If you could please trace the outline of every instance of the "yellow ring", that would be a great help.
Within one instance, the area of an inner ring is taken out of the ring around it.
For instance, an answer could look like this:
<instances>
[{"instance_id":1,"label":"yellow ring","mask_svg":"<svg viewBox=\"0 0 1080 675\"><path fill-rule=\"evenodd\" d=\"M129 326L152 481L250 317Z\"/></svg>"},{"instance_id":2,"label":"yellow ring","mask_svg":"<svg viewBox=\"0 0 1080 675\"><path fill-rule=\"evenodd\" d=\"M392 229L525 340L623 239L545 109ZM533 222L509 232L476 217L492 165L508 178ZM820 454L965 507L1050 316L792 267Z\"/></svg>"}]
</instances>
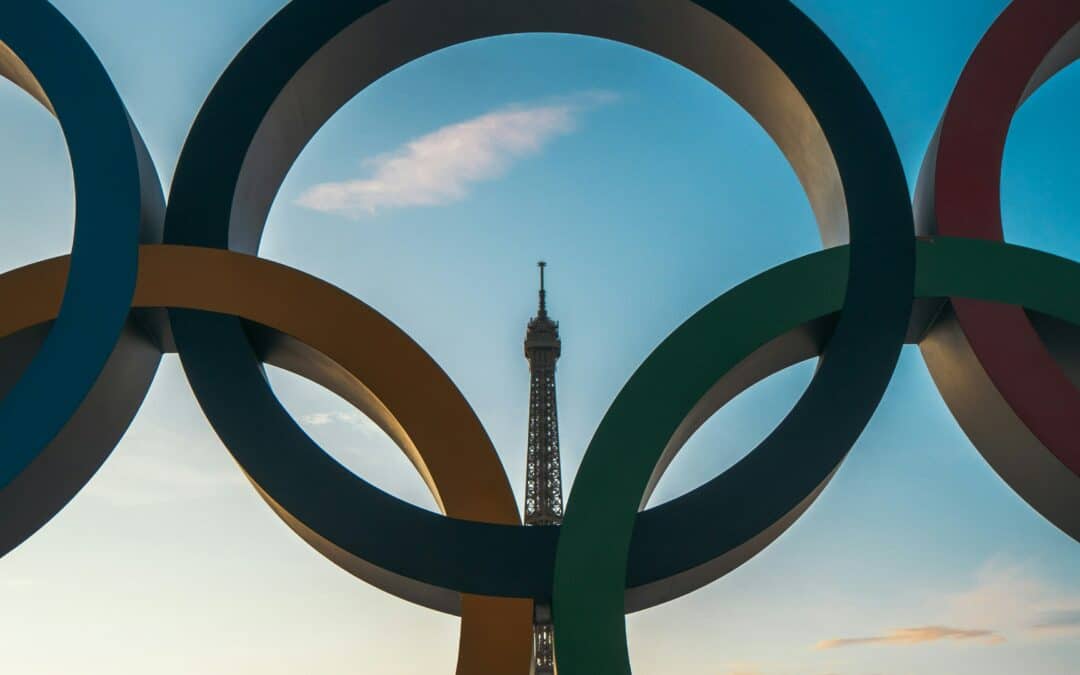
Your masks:
<instances>
[{"instance_id":1,"label":"yellow ring","mask_svg":"<svg viewBox=\"0 0 1080 675\"><path fill-rule=\"evenodd\" d=\"M501 524L521 525L520 516L505 471L481 423L451 380L411 338L375 310L336 287L297 270L253 256L219 249L164 245L140 246L138 280L132 307L136 309L169 308L194 309L236 316L274 330L325 356L326 366L305 373L357 405L393 438L423 477L443 513L450 517ZM532 600L464 595L461 606L462 621L457 672L461 675L528 673L532 650ZM47 260L0 275L0 339L57 318L68 272L69 256ZM355 561L299 524L285 521L326 557L355 574ZM364 349L362 343L379 345L378 350Z\"/></svg>"}]
</instances>

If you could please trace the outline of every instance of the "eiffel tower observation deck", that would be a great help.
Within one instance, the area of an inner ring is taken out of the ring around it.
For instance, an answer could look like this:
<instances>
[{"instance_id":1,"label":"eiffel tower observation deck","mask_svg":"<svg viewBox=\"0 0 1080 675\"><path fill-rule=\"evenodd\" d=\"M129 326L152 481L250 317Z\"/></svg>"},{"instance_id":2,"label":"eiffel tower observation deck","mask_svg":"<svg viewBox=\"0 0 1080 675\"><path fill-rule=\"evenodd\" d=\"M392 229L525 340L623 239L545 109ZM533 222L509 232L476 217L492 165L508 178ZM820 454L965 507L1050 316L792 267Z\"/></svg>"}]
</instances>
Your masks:
<instances>
[{"instance_id":1,"label":"eiffel tower observation deck","mask_svg":"<svg viewBox=\"0 0 1080 675\"><path fill-rule=\"evenodd\" d=\"M523 350L530 367L531 379L527 453L525 506L525 522L527 526L561 524L563 515L563 505L560 450L555 377L556 363L561 354L561 343L558 323L550 318L547 311L545 281L546 262L539 262L540 284L538 314L529 321ZM534 674L545 675L554 673L553 631L550 607L537 605L534 621Z\"/></svg>"}]
</instances>

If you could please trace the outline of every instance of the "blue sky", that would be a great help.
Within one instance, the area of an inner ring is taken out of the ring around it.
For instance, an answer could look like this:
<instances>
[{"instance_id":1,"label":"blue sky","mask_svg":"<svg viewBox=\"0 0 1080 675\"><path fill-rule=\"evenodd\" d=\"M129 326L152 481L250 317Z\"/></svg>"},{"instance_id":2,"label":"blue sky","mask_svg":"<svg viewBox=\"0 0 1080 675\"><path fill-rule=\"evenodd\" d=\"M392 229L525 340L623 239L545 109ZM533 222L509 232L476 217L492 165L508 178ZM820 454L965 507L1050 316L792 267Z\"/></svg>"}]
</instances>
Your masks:
<instances>
[{"instance_id":1,"label":"blue sky","mask_svg":"<svg viewBox=\"0 0 1080 675\"><path fill-rule=\"evenodd\" d=\"M550 311L561 322L564 350L558 375L564 468L568 484L593 430L616 392L651 349L694 310L751 275L820 246L813 217L792 171L764 133L724 93L671 63L629 47L569 36L525 35L461 45L407 65L371 86L335 116L301 155L273 209L261 254L325 278L369 303L411 333L451 375L489 429L519 495L522 491L528 378L521 348L525 322L535 309L535 260L549 260ZM915 349L907 348L883 405L832 485L796 527L747 565L698 593L628 619L635 672L689 675L941 675L963 673L1065 675L1080 665L1080 547L1028 508L989 469L950 417ZM38 675L142 673L450 672L456 648L456 620L407 605L363 585L314 553L274 517L241 477L198 409L174 357L169 357L130 432L93 483L38 535L0 562L0 658L6 671ZM96 49L116 81L167 185L187 129L217 76L258 27L283 5L281 1L56 0ZM839 45L864 78L888 119L911 182L963 62L1005 1L798 1ZM1080 259L1078 180L1080 67L1071 67L1045 86L1018 115L1005 157L1003 205L1007 236L1013 241ZM58 127L30 98L3 82L0 92L0 271L69 250L73 202L68 164ZM400 451L344 403L296 377L275 371L270 376L281 399L333 456L385 489L430 509L433 503ZM813 364L801 364L746 392L707 423L673 465L653 500L669 499L715 476L768 433L806 386Z\"/></svg>"}]
</instances>

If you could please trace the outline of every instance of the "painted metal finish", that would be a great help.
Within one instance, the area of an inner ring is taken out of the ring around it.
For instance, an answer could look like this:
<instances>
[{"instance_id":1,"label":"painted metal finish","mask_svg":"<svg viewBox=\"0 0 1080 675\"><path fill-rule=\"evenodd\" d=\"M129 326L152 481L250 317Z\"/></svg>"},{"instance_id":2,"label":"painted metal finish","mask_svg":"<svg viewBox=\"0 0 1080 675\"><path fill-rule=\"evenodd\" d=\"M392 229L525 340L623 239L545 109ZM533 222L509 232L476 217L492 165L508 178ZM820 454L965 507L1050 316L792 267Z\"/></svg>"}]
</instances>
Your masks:
<instances>
[{"instance_id":1,"label":"painted metal finish","mask_svg":"<svg viewBox=\"0 0 1080 675\"><path fill-rule=\"evenodd\" d=\"M1074 538L1080 538L1080 451L1075 420L1080 419L1080 391L1044 342L1035 325L1021 307L1003 307L963 298L952 298L947 317L923 344L922 351L940 392L969 437L994 469L1040 513ZM1001 169L1007 136L1015 112L1043 83L1080 56L1080 4L1074 0L1025 0L1011 4L986 33L965 67L925 161L915 202L919 233L1002 241L1004 236L1000 204ZM1010 278L1021 284L1020 270L1009 270Z\"/></svg>"},{"instance_id":2,"label":"painted metal finish","mask_svg":"<svg viewBox=\"0 0 1080 675\"><path fill-rule=\"evenodd\" d=\"M792 66L812 81L826 84L825 72L856 84L857 95L869 100L853 71L815 26L785 0L764 3L616 0L602 2L503 0L472 0L434 4L420 0L376 2L294 0L247 44L215 86L192 128L175 175L165 230L165 242L255 252L270 204L299 151L334 112L366 85L402 64L444 47L487 36L534 31L574 33L618 40L665 56L721 86L755 116L783 149L807 191L827 243L846 241L849 203L843 198L844 188L882 195L891 208L870 207L881 235L860 240L870 254L854 256L853 275L870 283L853 286L848 310L833 338L834 344L858 345L857 352L845 351L818 375L821 383L848 371L840 382L853 408L850 424L838 425L836 439L850 446L886 386L906 328L914 263L908 198L898 160L861 176L869 167L855 166L856 175L844 176L832 158L847 151L865 154L864 131L872 131L879 160L893 161L891 138L881 145L875 107L868 118L862 106L851 112L828 85L806 93L747 35L745 25L754 27L773 49L793 56ZM323 455L273 397L239 323L229 318L171 312L172 327L188 377L212 424L250 476L261 472L246 460L274 466L287 458L309 468L311 484L347 486L351 482L339 466L315 461ZM352 527L343 510L316 509L291 480L257 480L265 495L290 517L321 533L347 551L362 545ZM604 587L609 608L621 603L623 571L598 585L577 602L590 607ZM825 139L819 110L830 110L846 128L841 137ZM407 532L408 508L379 510L381 521ZM476 581L485 586L530 567L520 563ZM808 409L783 428L797 435L811 417ZM820 53L840 66L821 69L805 58ZM810 47L791 50L788 43L792 29ZM412 558L410 564L437 567L440 557ZM807 400L825 400L828 388L817 384ZM628 547L631 524L614 525ZM581 555L583 565L600 564L604 557ZM248 402L239 415L229 401ZM692 584L705 583L701 574L685 578ZM445 576L445 570L430 569L429 576ZM852 330L860 321L874 330Z\"/></svg>"},{"instance_id":3,"label":"painted metal finish","mask_svg":"<svg viewBox=\"0 0 1080 675\"><path fill-rule=\"evenodd\" d=\"M92 477L138 410L163 351L178 351L200 405L242 470L278 516L325 557L364 580L414 603L463 616L458 673L526 673L530 667L533 602L553 605L559 670L565 674L630 673L623 614L670 600L717 579L766 547L801 515L826 486L877 407L904 341L919 343L944 398L978 448L1018 493L1070 536L1080 539L1080 466L1074 424L1080 378L1080 264L1003 243L997 201L1001 151L1013 112L1034 89L1080 53L1080 7L1066 0L1018 0L1008 8L971 59L929 154L913 216L903 171L881 114L851 65L819 29L786 0L446 0L293 0L251 40L215 86L194 125L179 162L167 212L149 159L104 71L77 33L43 0L0 5L0 71L58 115L72 156L78 206L73 254L0 275L0 552L6 553L46 522ZM759 121L790 160L813 206L826 250L783 264L726 292L676 329L637 370L604 416L581 466L561 525L523 526L498 455L473 411L440 367L408 336L359 300L301 272L255 257L269 207L299 151L337 109L375 79L414 58L470 39L528 31L576 33L618 40L669 57L725 90ZM338 393L374 420L409 456L445 515L425 511L381 491L333 461L288 415L265 380L264 362L287 368ZM641 510L672 458L707 418L735 395L788 365L816 356L822 360L805 394L776 430L744 459L706 485L657 508ZM931 238L912 237L916 221Z\"/></svg>"},{"instance_id":4,"label":"painted metal finish","mask_svg":"<svg viewBox=\"0 0 1080 675\"><path fill-rule=\"evenodd\" d=\"M230 315L243 322L261 359L309 377L357 403L388 386L421 386L418 382L395 383L402 373L386 376L386 353L424 359L418 347L377 313L341 291L300 272L252 256L195 247L151 246L142 248L138 286L133 300L135 308L180 308L213 316ZM677 353L680 345L713 342L728 331L729 316L755 301L767 302L773 319L741 341L728 360L711 367L730 397L788 364L822 353L828 328L842 311L850 252L844 245L786 263L727 292L680 327L634 375L635 387L662 371L663 360ZM954 296L1020 306L1080 327L1080 294L1059 292L1063 288L1080 288L1080 263L1008 244L974 240L938 238L919 242L914 297L931 302ZM368 552L372 559L437 556L447 553L446 543L466 539L441 561L453 570L441 580L449 589L476 590L477 577L487 577L484 593L521 597L542 596L556 549L556 528L504 527L448 518L412 507L419 526L412 537L390 536L370 545L399 550L380 554ZM652 509L639 513L629 564L629 579L657 580L704 563L701 550L685 541L710 539L699 512ZM0 315L0 340L22 335L54 320L60 310L69 259L61 257L0 275L0 301L30 294L35 301L13 305L17 310ZM339 319L351 329L362 328L379 336L388 352L359 348L335 329ZM351 509L371 509L376 497L356 498L371 487L354 476L356 483L338 505ZM515 552L531 554L540 561L508 581L496 571L515 559ZM409 410L384 411L367 408L384 429L411 417ZM452 475L442 484L433 471L442 501L449 503L462 481ZM460 463L465 472L483 472L487 453L471 452ZM448 380L439 377L447 402L467 414L467 406ZM1018 285L996 273L1002 266L1031 273ZM318 548L327 543L298 523L289 523ZM416 569L404 564L391 570L403 578ZM298 366L299 360L317 362L322 359L321 367ZM199 280L193 284L189 270L199 269ZM409 598L408 589L387 589ZM925 326L917 325L911 334L919 334ZM417 445L424 464L424 445ZM797 288L818 290L794 294Z\"/></svg>"},{"instance_id":5,"label":"painted metal finish","mask_svg":"<svg viewBox=\"0 0 1080 675\"><path fill-rule=\"evenodd\" d=\"M5 512L0 541L0 556L22 543L68 502L42 497L42 477L82 485L119 438L119 434L105 433L93 422L96 415L118 415L126 425L137 406L128 405L132 392L150 384L158 361L127 321L135 283L138 243L160 241L164 202L159 183L142 142L108 74L80 33L49 3L43 0L0 3L0 74L22 88L57 119L64 136L71 163L76 204L71 272L57 319L32 340L0 345L4 373L0 378L0 511ZM97 441L90 452L82 446L84 441ZM12 311L12 302L5 302L1 311Z\"/></svg>"}]
</instances>

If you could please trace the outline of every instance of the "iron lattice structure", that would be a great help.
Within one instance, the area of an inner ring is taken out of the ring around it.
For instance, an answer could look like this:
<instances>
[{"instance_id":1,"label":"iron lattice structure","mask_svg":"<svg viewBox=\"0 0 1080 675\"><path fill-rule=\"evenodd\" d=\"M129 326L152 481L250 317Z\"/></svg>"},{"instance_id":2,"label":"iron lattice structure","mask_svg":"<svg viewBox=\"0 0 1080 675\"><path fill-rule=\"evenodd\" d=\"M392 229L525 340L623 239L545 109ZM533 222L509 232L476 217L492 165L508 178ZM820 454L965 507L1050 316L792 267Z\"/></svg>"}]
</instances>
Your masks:
<instances>
[{"instance_id":1,"label":"iron lattice structure","mask_svg":"<svg viewBox=\"0 0 1080 675\"><path fill-rule=\"evenodd\" d=\"M563 504L560 451L555 379L556 363L562 352L557 323L550 318L547 312L544 279L546 263L540 261L540 285L538 314L529 322L524 345L525 356L529 363L531 376L525 499L525 525L560 525L563 515ZM554 664L553 631L549 607L537 606L534 627L534 671L537 675L554 674Z\"/></svg>"}]
</instances>

